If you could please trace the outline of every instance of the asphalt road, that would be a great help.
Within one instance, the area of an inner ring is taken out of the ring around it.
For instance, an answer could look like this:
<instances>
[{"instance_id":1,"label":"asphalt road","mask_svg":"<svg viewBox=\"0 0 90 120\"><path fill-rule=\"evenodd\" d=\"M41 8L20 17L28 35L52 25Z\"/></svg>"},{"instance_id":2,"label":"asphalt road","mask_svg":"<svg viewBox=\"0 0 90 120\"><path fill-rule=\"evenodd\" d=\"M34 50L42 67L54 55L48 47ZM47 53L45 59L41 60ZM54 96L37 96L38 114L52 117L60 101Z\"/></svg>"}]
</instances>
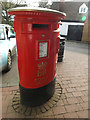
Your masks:
<instances>
[{"instance_id":1,"label":"asphalt road","mask_svg":"<svg viewBox=\"0 0 90 120\"><path fill-rule=\"evenodd\" d=\"M88 43L77 41L66 41L65 44L66 42L65 46L65 50L69 50L70 51L79 53L83 54L87 54L88 56L88 47L89 47Z\"/></svg>"},{"instance_id":2,"label":"asphalt road","mask_svg":"<svg viewBox=\"0 0 90 120\"><path fill-rule=\"evenodd\" d=\"M12 68L9 72L5 73L2 73L2 75L0 77L1 78L0 81L2 80L2 87L14 86L19 84L18 68L17 63L17 58L15 54L13 57L12 64ZM87 54L88 56L88 44L86 43L71 41L66 41L65 46L65 51L68 50L69 51L78 52L82 54Z\"/></svg>"},{"instance_id":3,"label":"asphalt road","mask_svg":"<svg viewBox=\"0 0 90 120\"><path fill-rule=\"evenodd\" d=\"M2 75L2 87L14 86L19 84L19 80L18 69L17 61L17 57L15 54L12 58L12 67L10 71L8 72L3 72Z\"/></svg>"}]
</instances>

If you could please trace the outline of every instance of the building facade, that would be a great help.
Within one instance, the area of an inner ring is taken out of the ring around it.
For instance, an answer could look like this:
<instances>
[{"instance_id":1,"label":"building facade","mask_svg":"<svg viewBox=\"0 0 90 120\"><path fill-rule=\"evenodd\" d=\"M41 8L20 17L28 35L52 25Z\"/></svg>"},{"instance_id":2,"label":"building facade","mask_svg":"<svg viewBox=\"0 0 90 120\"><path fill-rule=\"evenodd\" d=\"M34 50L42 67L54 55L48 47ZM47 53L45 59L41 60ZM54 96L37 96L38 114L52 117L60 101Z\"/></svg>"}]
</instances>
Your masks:
<instances>
[{"instance_id":1,"label":"building facade","mask_svg":"<svg viewBox=\"0 0 90 120\"><path fill-rule=\"evenodd\" d=\"M50 7L53 9L60 10L58 11L65 12L67 15L65 19L68 20L72 20L81 21L83 16L85 15L86 16L89 14L87 13L82 13L84 14L80 13L79 12L79 8L82 6L83 2L53 2L52 6ZM84 2L87 7L88 7L88 2Z\"/></svg>"},{"instance_id":2,"label":"building facade","mask_svg":"<svg viewBox=\"0 0 90 120\"><path fill-rule=\"evenodd\" d=\"M82 30L82 36L81 40L84 41L89 41L90 43L89 36L88 38L89 35L89 31L88 33L89 29L88 31L89 27L88 26L90 25L88 25L90 22L89 16L90 14L89 12L90 10L88 10L89 8L90 2L54 2L51 7L51 8L59 11L64 12L66 13L66 17L64 21L79 22L84 23L84 26Z\"/></svg>"}]
</instances>

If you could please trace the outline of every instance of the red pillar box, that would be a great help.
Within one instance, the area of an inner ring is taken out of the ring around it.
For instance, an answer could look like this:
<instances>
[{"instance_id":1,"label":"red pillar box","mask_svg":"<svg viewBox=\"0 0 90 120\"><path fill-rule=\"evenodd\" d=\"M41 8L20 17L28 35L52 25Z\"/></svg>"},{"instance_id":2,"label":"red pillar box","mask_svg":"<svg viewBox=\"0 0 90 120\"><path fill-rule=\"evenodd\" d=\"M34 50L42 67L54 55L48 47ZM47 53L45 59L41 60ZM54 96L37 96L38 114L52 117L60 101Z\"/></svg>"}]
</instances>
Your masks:
<instances>
[{"instance_id":1,"label":"red pillar box","mask_svg":"<svg viewBox=\"0 0 90 120\"><path fill-rule=\"evenodd\" d=\"M64 13L54 10L43 8L37 8L22 7L18 8L9 9L8 14L13 15L15 15L14 21L14 25L16 34L17 46L18 64L20 84L20 95L21 103L25 105L35 106L40 105L47 101L48 100L53 96L55 87L55 78L56 66L56 62L58 50L59 43L57 37L58 39L59 32L58 28L59 30L58 22L67 15Z\"/></svg>"}]
</instances>

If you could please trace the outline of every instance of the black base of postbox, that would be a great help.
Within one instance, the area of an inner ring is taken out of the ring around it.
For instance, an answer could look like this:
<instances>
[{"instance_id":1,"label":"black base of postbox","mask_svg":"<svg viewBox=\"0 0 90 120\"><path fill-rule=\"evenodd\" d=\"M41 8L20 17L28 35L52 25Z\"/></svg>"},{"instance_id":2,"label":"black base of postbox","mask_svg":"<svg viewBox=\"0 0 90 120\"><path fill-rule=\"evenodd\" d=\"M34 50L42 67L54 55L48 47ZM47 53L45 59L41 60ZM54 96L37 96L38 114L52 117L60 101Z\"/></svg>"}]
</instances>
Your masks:
<instances>
[{"instance_id":1,"label":"black base of postbox","mask_svg":"<svg viewBox=\"0 0 90 120\"><path fill-rule=\"evenodd\" d=\"M32 107L41 105L47 101L53 96L55 89L55 77L54 80L47 85L36 89L28 89L24 88L20 85L19 84L20 92L20 98L21 104L27 106L31 106Z\"/></svg>"}]
</instances>

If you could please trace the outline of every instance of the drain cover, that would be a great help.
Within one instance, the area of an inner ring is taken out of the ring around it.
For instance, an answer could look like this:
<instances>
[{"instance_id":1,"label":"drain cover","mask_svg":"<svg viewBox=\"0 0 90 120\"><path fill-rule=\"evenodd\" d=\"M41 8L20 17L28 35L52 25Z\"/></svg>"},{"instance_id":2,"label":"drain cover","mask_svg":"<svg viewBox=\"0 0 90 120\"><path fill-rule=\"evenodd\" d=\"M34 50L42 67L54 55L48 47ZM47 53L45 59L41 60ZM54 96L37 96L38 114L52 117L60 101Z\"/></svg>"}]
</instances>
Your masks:
<instances>
[{"instance_id":1,"label":"drain cover","mask_svg":"<svg viewBox=\"0 0 90 120\"><path fill-rule=\"evenodd\" d=\"M28 106L30 107L25 106L20 103L20 92L21 91L17 90L13 98L12 102L12 106L15 111L19 113L23 114L27 116L32 115L36 115L42 113L44 113L49 110L56 105L56 104L59 100L62 93L62 88L60 84L56 82L55 87L55 91L53 97L50 98L49 101L48 101L44 104L40 106L34 107L32 107Z\"/></svg>"}]
</instances>

